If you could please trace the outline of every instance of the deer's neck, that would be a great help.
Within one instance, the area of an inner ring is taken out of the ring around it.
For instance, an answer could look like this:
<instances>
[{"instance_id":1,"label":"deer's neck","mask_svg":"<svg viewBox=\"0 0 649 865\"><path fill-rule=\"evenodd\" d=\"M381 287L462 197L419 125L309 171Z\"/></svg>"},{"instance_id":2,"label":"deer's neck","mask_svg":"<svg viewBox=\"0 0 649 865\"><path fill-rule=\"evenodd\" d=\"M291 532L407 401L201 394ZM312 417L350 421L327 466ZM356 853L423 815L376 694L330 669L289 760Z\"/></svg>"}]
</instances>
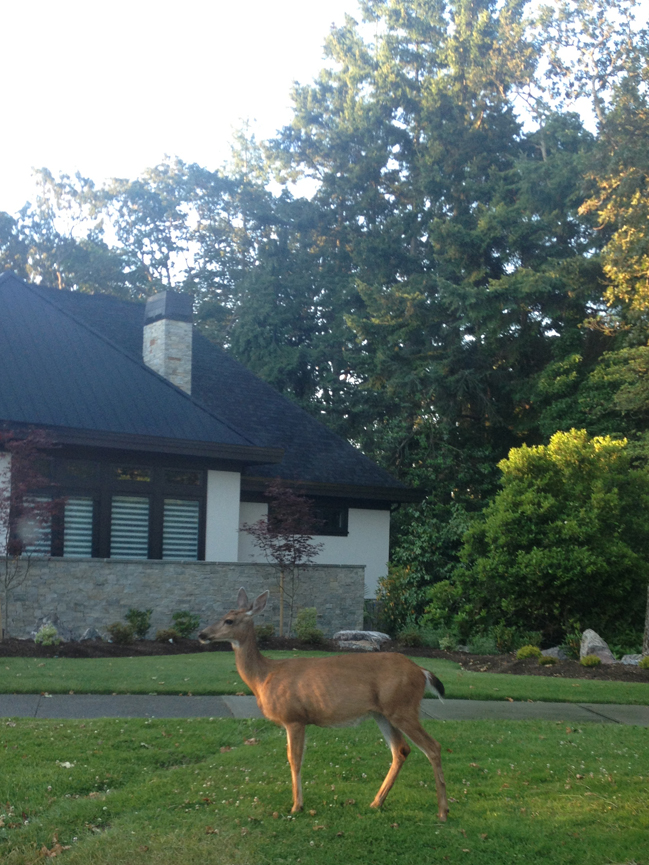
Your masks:
<instances>
[{"instance_id":1,"label":"deer's neck","mask_svg":"<svg viewBox=\"0 0 649 865\"><path fill-rule=\"evenodd\" d=\"M253 634L243 640L233 645L237 670L241 678L257 697L261 686L269 674L275 662L263 656L259 650Z\"/></svg>"}]
</instances>

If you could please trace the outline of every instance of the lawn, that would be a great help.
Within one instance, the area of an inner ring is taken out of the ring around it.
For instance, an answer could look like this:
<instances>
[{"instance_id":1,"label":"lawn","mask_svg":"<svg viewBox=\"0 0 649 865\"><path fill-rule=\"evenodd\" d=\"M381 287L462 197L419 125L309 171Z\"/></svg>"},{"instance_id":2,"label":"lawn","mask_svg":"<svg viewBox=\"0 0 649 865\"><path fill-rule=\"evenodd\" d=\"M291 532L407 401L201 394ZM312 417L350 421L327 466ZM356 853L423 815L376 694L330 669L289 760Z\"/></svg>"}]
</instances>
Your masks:
<instances>
[{"instance_id":1,"label":"lawn","mask_svg":"<svg viewBox=\"0 0 649 865\"><path fill-rule=\"evenodd\" d=\"M67 693L192 694L196 695L250 693L236 672L233 652L215 652L182 655L104 659L68 659L0 658L0 693ZM444 683L448 698L490 700L525 700L634 704L649 705L649 686L644 683L609 682L593 680L467 672L453 661L418 658L416 662L433 670ZM270 657L295 657L298 652L267 652Z\"/></svg>"},{"instance_id":2,"label":"lawn","mask_svg":"<svg viewBox=\"0 0 649 865\"><path fill-rule=\"evenodd\" d=\"M0 723L0 859L8 865L27 865L41 860L41 849L58 852L68 865L195 865L272 865L303 862L312 865L354 865L433 862L481 865L517 862L539 865L582 865L585 861L647 864L649 760L646 729L592 724L578 730L550 722L430 722L425 725L441 742L451 810L447 824L437 823L432 769L419 751L412 752L382 811L372 812L368 807L389 765L389 754L372 721L348 729L311 729L303 771L306 810L294 819L287 814L291 798L283 731L264 721L206 720L161 720L39 721L20 719Z\"/></svg>"}]
</instances>

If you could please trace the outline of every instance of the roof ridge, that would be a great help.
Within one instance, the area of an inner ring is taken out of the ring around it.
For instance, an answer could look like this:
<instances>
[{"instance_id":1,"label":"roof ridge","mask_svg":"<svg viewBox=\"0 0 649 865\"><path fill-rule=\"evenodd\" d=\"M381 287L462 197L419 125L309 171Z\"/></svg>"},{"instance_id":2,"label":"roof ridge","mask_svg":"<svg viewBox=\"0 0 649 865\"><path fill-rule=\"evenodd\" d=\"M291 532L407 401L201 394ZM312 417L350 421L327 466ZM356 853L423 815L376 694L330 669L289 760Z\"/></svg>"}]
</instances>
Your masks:
<instances>
[{"instance_id":1,"label":"roof ridge","mask_svg":"<svg viewBox=\"0 0 649 865\"><path fill-rule=\"evenodd\" d=\"M5 271L0 277L0 281L8 281L2 279L5 275L19 282L55 309L61 314L65 315L77 324L100 339L148 374L152 375L193 404L198 409L217 421L248 442L254 447L261 446L236 427L229 421L222 418L194 397L176 386L167 379L145 364L144 361L122 347L71 312L58 306L52 299L46 296L45 291L54 289L50 287L41 286L34 283L28 283L9 271Z\"/></svg>"}]
</instances>

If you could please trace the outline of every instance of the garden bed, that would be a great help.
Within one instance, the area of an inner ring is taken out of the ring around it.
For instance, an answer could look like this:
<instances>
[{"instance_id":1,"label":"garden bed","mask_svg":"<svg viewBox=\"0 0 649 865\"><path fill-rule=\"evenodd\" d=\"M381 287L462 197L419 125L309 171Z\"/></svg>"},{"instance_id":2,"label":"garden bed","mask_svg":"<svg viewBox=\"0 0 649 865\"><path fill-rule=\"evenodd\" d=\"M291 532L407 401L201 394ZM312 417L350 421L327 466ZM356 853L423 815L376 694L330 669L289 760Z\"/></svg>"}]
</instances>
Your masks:
<instances>
[{"instance_id":1,"label":"garden bed","mask_svg":"<svg viewBox=\"0 0 649 865\"><path fill-rule=\"evenodd\" d=\"M573 660L558 661L554 666L540 666L536 659L517 660L514 654L494 655L475 655L424 648L405 648L393 641L383 646L383 651L401 652L412 657L438 658L457 662L467 671L505 674L630 682L649 682L649 671L642 670L637 667L618 664L587 668ZM36 645L32 640L8 639L0 643L0 657L21 657L50 658L55 656L69 658L101 658L151 656L162 656L208 652L227 652L232 651L228 643L202 644L196 639L181 639L174 643L149 640L139 640L129 644L120 644L103 641L63 642L57 646ZM297 639L273 637L263 641L260 646L263 650L340 651L333 642L326 640L319 645L306 644Z\"/></svg>"}]
</instances>

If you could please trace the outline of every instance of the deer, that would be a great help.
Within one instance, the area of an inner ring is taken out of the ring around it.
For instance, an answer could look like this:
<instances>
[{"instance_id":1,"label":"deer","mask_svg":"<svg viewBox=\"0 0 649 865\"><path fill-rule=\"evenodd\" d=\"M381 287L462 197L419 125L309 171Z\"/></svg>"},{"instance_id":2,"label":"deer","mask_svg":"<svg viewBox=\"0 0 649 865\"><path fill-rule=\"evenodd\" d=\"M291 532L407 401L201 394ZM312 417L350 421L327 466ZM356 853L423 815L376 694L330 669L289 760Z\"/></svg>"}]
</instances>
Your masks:
<instances>
[{"instance_id":1,"label":"deer","mask_svg":"<svg viewBox=\"0 0 649 865\"><path fill-rule=\"evenodd\" d=\"M270 591L263 592L251 603L244 588L240 588L236 609L232 609L219 621L198 633L201 643L230 642L234 651L238 673L254 694L261 712L267 719L285 728L287 738L287 755L291 770L293 803L291 814L303 809L301 774L307 724L321 727L346 726L369 716L374 717L392 753L392 764L370 807L378 809L382 806L411 750L405 738L409 738L427 757L433 768L436 786L439 821L447 821L448 807L440 744L428 734L419 721L420 704L426 689L432 690L441 699L444 695L444 685L431 673L399 653L365 654L342 654L318 658L270 659L261 654L257 644L253 621L266 607Z\"/></svg>"}]
</instances>

